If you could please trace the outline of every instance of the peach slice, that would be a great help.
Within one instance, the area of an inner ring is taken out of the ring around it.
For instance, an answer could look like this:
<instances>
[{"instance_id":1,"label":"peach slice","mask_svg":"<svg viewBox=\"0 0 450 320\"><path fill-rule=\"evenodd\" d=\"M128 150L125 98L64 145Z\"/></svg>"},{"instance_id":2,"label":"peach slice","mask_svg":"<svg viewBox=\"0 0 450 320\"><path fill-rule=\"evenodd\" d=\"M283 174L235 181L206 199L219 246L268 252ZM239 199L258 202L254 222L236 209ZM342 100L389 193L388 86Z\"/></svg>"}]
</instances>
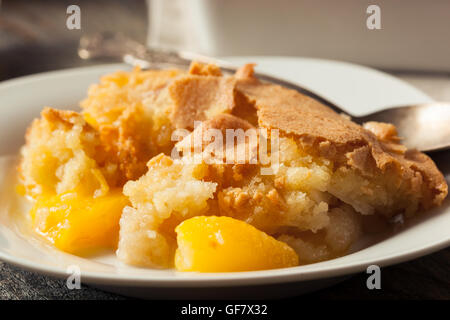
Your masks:
<instances>
[{"instance_id":1,"label":"peach slice","mask_svg":"<svg viewBox=\"0 0 450 320\"><path fill-rule=\"evenodd\" d=\"M67 192L59 195L53 194L39 196L30 213L32 220L33 228L39 233L55 245L59 249L66 252L80 255L84 255L95 252L101 249L110 248L115 248L117 245L119 230L119 222L123 207L128 204L127 198L122 194L120 190L116 190L110 192L103 196L98 197L86 196L76 192Z\"/></svg>"},{"instance_id":2,"label":"peach slice","mask_svg":"<svg viewBox=\"0 0 450 320\"><path fill-rule=\"evenodd\" d=\"M227 272L259 270L289 267L298 265L298 256L292 248L250 225L242 221L228 217L206 216L197 216L184 221L176 227L178 248L175 255L175 265L177 270L182 271L215 272Z\"/></svg>"}]
</instances>

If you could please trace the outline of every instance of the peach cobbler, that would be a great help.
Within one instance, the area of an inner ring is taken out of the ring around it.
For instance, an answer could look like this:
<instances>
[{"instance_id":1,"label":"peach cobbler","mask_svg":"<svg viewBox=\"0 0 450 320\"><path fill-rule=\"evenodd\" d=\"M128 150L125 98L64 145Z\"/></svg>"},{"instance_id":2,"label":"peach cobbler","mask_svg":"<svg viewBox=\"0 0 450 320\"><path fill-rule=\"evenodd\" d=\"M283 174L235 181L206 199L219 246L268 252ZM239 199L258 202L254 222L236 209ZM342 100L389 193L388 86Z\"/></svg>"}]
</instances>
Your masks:
<instances>
[{"instance_id":1,"label":"peach cobbler","mask_svg":"<svg viewBox=\"0 0 450 320\"><path fill-rule=\"evenodd\" d=\"M443 176L429 157L415 150L408 150L402 145L393 124L370 122L361 126L303 94L274 84L259 81L253 74L253 64L245 65L233 75L223 75L217 66L193 62L188 70L119 71L102 77L99 83L91 86L79 112L45 108L26 133L26 145L22 148L19 172L23 192L33 203L30 216L33 229L59 249L77 255L91 254L106 249L115 250L117 257L126 264L155 268L175 268L182 271L219 272L257 270L287 267L317 262L345 255L370 224L381 224L399 216L408 219L420 212L441 204L448 188ZM238 150L244 156L236 161Z\"/></svg>"}]
</instances>

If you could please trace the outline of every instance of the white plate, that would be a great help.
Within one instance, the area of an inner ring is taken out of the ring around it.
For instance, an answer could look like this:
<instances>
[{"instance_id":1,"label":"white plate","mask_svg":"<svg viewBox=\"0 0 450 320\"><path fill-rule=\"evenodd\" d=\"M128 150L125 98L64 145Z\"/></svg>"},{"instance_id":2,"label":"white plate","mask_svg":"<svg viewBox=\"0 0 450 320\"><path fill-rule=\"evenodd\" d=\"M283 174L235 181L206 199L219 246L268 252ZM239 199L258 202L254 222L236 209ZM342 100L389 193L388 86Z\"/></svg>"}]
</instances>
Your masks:
<instances>
[{"instance_id":1,"label":"white plate","mask_svg":"<svg viewBox=\"0 0 450 320\"><path fill-rule=\"evenodd\" d=\"M21 233L12 213L23 210L13 204L14 188L11 178L15 171L9 166L13 160L4 156L0 164L0 259L26 269L62 278L67 277L67 267L73 265L81 267L81 282L124 294L145 297L173 298L188 297L260 297L277 296L308 291L328 285L340 277L365 270L371 264L382 266L397 263L424 255L448 246L450 242L450 212L448 201L440 208L428 214L420 221L382 240L370 239L364 245L364 249L337 259L310 265L284 269L250 272L203 274L181 273L170 270L155 270L135 268L121 264L111 254L90 259L85 259L60 252L31 236L26 236ZM385 74L364 67L328 61L293 58L271 58L243 57L230 59L234 62L259 62L262 70L296 81L317 92L351 112L360 114L392 105L432 101L429 97L410 86ZM0 155L14 154L23 142L24 131L30 122L45 105L61 108L77 108L77 104L85 95L89 85L97 81L100 75L128 67L121 65L108 65L77 69L72 69L35 75L0 83ZM448 157L444 156L439 163L449 164ZM448 174L450 170L448 166L442 169Z\"/></svg>"}]
</instances>

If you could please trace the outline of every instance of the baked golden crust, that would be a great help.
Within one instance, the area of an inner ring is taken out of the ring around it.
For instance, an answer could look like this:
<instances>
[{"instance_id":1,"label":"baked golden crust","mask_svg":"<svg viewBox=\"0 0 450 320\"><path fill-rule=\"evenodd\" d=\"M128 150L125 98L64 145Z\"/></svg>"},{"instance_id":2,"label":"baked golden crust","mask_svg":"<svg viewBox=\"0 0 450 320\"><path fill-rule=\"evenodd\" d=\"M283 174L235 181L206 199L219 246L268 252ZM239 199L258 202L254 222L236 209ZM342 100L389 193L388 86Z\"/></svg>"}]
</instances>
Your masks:
<instances>
[{"instance_id":1,"label":"baked golden crust","mask_svg":"<svg viewBox=\"0 0 450 320\"><path fill-rule=\"evenodd\" d=\"M157 111L156 102L160 103L161 112L164 116L164 108L170 108L170 102L165 101L160 97L165 91L168 85L179 76L185 74L184 71L175 69L169 70L153 70L145 71L135 68L132 72L119 71L102 77L100 83L92 85L89 89L87 98L81 102L82 114L86 121L99 132L101 140L107 151L110 161L115 163L118 169L117 180L119 186L130 179L136 179L144 173L146 168L146 163L152 156L171 148L170 139L170 133L168 138L162 127L167 126L168 119L154 116Z\"/></svg>"},{"instance_id":2,"label":"baked golden crust","mask_svg":"<svg viewBox=\"0 0 450 320\"><path fill-rule=\"evenodd\" d=\"M262 83L251 76L239 80L236 87L242 93L254 104L257 111L259 125L263 127L278 129L297 138L307 151L329 159L339 166L347 166L358 170L362 175L369 176L386 173L388 169L394 170L399 180L409 180L412 189L421 189L425 192L421 204L426 208L442 203L448 192L448 186L442 174L431 159L426 155L416 150L408 150L400 144L394 125L370 122L363 127L336 113L319 102L294 90L288 89L274 84ZM244 74L252 74L247 70Z\"/></svg>"},{"instance_id":3,"label":"baked golden crust","mask_svg":"<svg viewBox=\"0 0 450 320\"><path fill-rule=\"evenodd\" d=\"M193 61L190 66L189 70L189 74L195 75L212 76L222 76L221 68L214 64L204 64L194 61Z\"/></svg>"},{"instance_id":4,"label":"baked golden crust","mask_svg":"<svg viewBox=\"0 0 450 320\"><path fill-rule=\"evenodd\" d=\"M284 136L292 137L307 154L332 161L335 172L341 173L353 171L365 178L378 181L373 186L365 188L364 194L374 193L374 186L381 183L383 176L390 176L389 182L404 193L417 194L421 206L425 208L441 204L449 189L443 176L429 157L415 150L407 150L399 141L394 125L370 122L363 127L340 115L313 99L298 92L274 84L264 83L254 77L253 64L248 64L239 69L234 76L223 76L219 67L193 62L188 73L178 70L119 72L103 77L100 83L90 88L88 98L82 102L83 117L72 111L45 110L42 115L51 129L52 123L69 127L84 120L88 123L82 125L101 142L96 148L102 152L89 151L100 168L109 168L103 172L110 183L119 186L131 179L136 179L145 173L147 160L160 152L169 153L174 145L170 138L172 132L177 128L193 129L195 121L203 121L208 128L231 129L242 128L246 129L258 126L270 129L280 129ZM331 191L339 198L344 199L335 183ZM375 210L385 210L390 205L386 204ZM183 143L179 143L177 148L183 148ZM417 207L411 207L410 211L416 211ZM360 209L366 213L374 211Z\"/></svg>"},{"instance_id":5,"label":"baked golden crust","mask_svg":"<svg viewBox=\"0 0 450 320\"><path fill-rule=\"evenodd\" d=\"M180 78L174 81L169 88L170 95L174 105L172 116L172 121L175 127L192 129L194 126L194 121L201 121L209 119L219 114L231 112L235 105L234 100L234 92L236 80L232 77L203 76L189 75Z\"/></svg>"},{"instance_id":6,"label":"baked golden crust","mask_svg":"<svg viewBox=\"0 0 450 320\"><path fill-rule=\"evenodd\" d=\"M205 135L207 134L207 130L212 129L216 129L220 131L223 137L226 137L226 130L229 129L243 129L241 130L255 129L255 127L245 120L229 114L220 114L215 117L209 120L202 122L199 126L194 129L192 133L187 136L182 140L175 145L178 150L188 150L193 151L194 149L203 151L204 147L211 141L205 141Z\"/></svg>"}]
</instances>

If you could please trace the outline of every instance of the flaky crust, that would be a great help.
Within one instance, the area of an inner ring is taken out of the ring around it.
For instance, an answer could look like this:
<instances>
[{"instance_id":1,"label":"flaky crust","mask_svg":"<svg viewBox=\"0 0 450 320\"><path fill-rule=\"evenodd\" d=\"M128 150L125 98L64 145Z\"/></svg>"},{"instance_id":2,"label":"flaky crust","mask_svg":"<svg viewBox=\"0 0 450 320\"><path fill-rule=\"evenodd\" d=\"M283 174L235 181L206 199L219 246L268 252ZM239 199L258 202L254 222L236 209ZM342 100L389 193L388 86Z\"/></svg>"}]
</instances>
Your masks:
<instances>
[{"instance_id":1,"label":"flaky crust","mask_svg":"<svg viewBox=\"0 0 450 320\"><path fill-rule=\"evenodd\" d=\"M448 187L444 177L430 157L416 150L408 150L400 143L394 126L388 124L371 122L366 124L365 128L338 114L314 99L295 91L274 84L262 83L253 77L246 65L244 70L238 71L239 79L236 88L256 107L259 125L263 127L278 129L289 135L297 137L305 149L320 156L330 159L339 166L347 166L358 170L364 175L371 176L378 173L383 173L389 168L394 168L398 174L399 179L405 179L410 180L412 188L419 188L418 184L425 183L429 192L428 196L422 201L425 208L441 204L448 192ZM246 77L242 75L251 75Z\"/></svg>"},{"instance_id":2,"label":"flaky crust","mask_svg":"<svg viewBox=\"0 0 450 320\"><path fill-rule=\"evenodd\" d=\"M229 113L234 107L234 92L236 80L232 77L203 76L195 75L186 75L174 81L169 88L169 93L174 105L172 116L172 121L176 128L185 128L192 129L194 126L194 121L203 121L223 113Z\"/></svg>"},{"instance_id":3,"label":"flaky crust","mask_svg":"<svg viewBox=\"0 0 450 320\"><path fill-rule=\"evenodd\" d=\"M283 135L294 137L306 153L331 160L335 170L342 168L354 170L366 177L394 176L396 183L406 185L407 192L420 195L423 207L427 208L442 203L448 192L448 186L442 174L428 156L416 150L407 150L402 144L393 125L384 123L370 122L361 127L346 117L338 114L317 101L296 91L274 84L261 82L254 77L253 64L248 64L239 69L234 76L223 76L217 66L193 63L188 73L179 70L119 72L102 78L101 83L92 87L88 98L82 103L83 115L70 111L44 110L42 116L50 126L57 125L70 128L75 125L82 126L87 138L94 135L100 140L101 144L88 152L101 168L110 168L113 185L121 185L131 179L136 179L146 171L145 165L151 157L161 152L168 153L174 144L170 139L172 131L179 128L194 130L194 121L203 121L205 128L232 129L240 128L245 130L259 126L281 130ZM177 145L178 149L186 149L187 139ZM28 131L26 144L30 144L30 131ZM194 134L201 134L201 129Z\"/></svg>"}]
</instances>

